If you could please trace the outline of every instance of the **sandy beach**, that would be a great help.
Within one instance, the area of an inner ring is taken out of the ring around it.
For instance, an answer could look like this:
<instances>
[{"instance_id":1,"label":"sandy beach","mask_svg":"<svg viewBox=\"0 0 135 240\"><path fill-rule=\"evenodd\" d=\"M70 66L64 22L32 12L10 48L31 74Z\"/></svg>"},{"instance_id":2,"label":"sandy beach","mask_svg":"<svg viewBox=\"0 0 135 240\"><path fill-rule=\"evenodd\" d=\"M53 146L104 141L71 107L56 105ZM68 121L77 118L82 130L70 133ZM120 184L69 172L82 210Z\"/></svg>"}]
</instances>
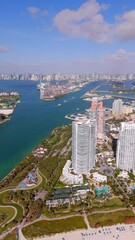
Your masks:
<instances>
[{"instance_id":1,"label":"sandy beach","mask_svg":"<svg viewBox=\"0 0 135 240\"><path fill-rule=\"evenodd\" d=\"M131 224L127 225L123 224L119 224L114 226L101 228L95 229L90 228L87 230L80 230L72 232L57 234L53 236L48 237L36 238L33 240L85 240L89 239L98 240L117 240L115 239L122 240L135 240L135 224Z\"/></svg>"}]
</instances>

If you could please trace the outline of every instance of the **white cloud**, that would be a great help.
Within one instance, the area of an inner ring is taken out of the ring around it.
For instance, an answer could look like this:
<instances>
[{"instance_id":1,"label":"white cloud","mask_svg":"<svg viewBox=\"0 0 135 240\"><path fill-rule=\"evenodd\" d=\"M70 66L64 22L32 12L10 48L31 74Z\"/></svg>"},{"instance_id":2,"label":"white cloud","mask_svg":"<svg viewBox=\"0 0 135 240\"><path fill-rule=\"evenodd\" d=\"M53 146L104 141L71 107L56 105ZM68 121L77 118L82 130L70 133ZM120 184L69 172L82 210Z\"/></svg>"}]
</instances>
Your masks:
<instances>
[{"instance_id":1,"label":"white cloud","mask_svg":"<svg viewBox=\"0 0 135 240\"><path fill-rule=\"evenodd\" d=\"M122 15L117 17L117 22L114 27L114 36L115 36L119 39L123 41L125 41L134 40L135 38L135 10L130 11L126 12Z\"/></svg>"},{"instance_id":2,"label":"white cloud","mask_svg":"<svg viewBox=\"0 0 135 240\"><path fill-rule=\"evenodd\" d=\"M96 0L88 0L83 4L76 10L65 9L60 12L55 16L54 20L54 24L58 29L59 31L64 33L72 37L76 37L83 38L95 41L100 43L107 42L115 41L119 40L124 41L135 40L135 10L125 12L125 13L119 16L114 16L114 23L111 24L104 20L103 11L107 10L109 6L98 3Z\"/></svg>"},{"instance_id":3,"label":"white cloud","mask_svg":"<svg viewBox=\"0 0 135 240\"><path fill-rule=\"evenodd\" d=\"M40 9L36 7L32 6L33 7L28 7L27 10L30 14L34 15L40 12Z\"/></svg>"},{"instance_id":4,"label":"white cloud","mask_svg":"<svg viewBox=\"0 0 135 240\"><path fill-rule=\"evenodd\" d=\"M115 61L123 62L124 61L128 61L134 58L135 58L135 52L129 52L124 49L118 49L116 53L115 54L111 54L106 57L106 60Z\"/></svg>"},{"instance_id":5,"label":"white cloud","mask_svg":"<svg viewBox=\"0 0 135 240\"><path fill-rule=\"evenodd\" d=\"M105 22L103 17L100 13L100 11L105 10L109 7L108 6L99 4L96 0L90 0L85 3L81 5L79 9L76 10L72 10L66 9L57 14L54 19L54 23L57 28L62 32L74 37L82 37L88 39L94 40L97 42L102 42L109 41L109 34L110 26L109 24Z\"/></svg>"},{"instance_id":6,"label":"white cloud","mask_svg":"<svg viewBox=\"0 0 135 240\"><path fill-rule=\"evenodd\" d=\"M8 48L5 46L0 46L0 53L3 53L8 52Z\"/></svg>"},{"instance_id":7,"label":"white cloud","mask_svg":"<svg viewBox=\"0 0 135 240\"><path fill-rule=\"evenodd\" d=\"M30 6L32 7L27 7L27 11L33 16L35 17L36 16L46 16L48 14L47 10L43 10L43 11L40 9L34 6Z\"/></svg>"}]
</instances>

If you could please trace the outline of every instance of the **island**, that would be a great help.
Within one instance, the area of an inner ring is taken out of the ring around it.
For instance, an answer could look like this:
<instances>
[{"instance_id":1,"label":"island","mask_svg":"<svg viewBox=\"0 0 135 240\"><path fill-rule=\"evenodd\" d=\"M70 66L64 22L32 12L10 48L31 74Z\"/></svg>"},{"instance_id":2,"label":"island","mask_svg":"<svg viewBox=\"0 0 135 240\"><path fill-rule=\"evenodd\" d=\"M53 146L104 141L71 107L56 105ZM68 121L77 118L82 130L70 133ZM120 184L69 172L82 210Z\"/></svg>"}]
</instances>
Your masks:
<instances>
[{"instance_id":1,"label":"island","mask_svg":"<svg viewBox=\"0 0 135 240\"><path fill-rule=\"evenodd\" d=\"M10 120L12 113L13 113L17 103L21 100L20 99L19 93L15 92L8 93L6 92L0 92L0 124L4 123L8 120Z\"/></svg>"},{"instance_id":2,"label":"island","mask_svg":"<svg viewBox=\"0 0 135 240\"><path fill-rule=\"evenodd\" d=\"M48 101L53 100L55 100L56 99L64 96L71 92L74 92L80 90L86 83L87 82L83 83L79 84L80 83L72 83L60 84L62 85L58 84L53 85L51 84L40 82L42 83L38 84L37 89L40 90L40 99L43 100L47 100L45 101L50 100Z\"/></svg>"},{"instance_id":3,"label":"island","mask_svg":"<svg viewBox=\"0 0 135 240\"><path fill-rule=\"evenodd\" d=\"M135 89L133 88L131 89L123 89L115 90L117 89L113 90L109 90L110 93L118 93L123 94L121 93L126 94L130 94L135 93Z\"/></svg>"},{"instance_id":4,"label":"island","mask_svg":"<svg viewBox=\"0 0 135 240\"><path fill-rule=\"evenodd\" d=\"M121 81L112 81L111 83L111 87L114 88L119 88L124 87L124 83Z\"/></svg>"}]
</instances>

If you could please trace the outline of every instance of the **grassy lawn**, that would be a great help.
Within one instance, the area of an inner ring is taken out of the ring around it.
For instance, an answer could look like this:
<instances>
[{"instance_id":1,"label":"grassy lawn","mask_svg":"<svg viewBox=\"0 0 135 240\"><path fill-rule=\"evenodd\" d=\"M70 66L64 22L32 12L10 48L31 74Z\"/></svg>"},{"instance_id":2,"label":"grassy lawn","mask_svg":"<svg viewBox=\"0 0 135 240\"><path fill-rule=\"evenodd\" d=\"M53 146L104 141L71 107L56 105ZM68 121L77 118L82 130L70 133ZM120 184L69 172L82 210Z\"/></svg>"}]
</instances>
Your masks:
<instances>
[{"instance_id":1,"label":"grassy lawn","mask_svg":"<svg viewBox=\"0 0 135 240\"><path fill-rule=\"evenodd\" d=\"M107 208L108 207L112 209L124 207L125 205L125 203L120 200L122 199L117 198L113 198L108 200L104 203L104 206Z\"/></svg>"},{"instance_id":2,"label":"grassy lawn","mask_svg":"<svg viewBox=\"0 0 135 240\"><path fill-rule=\"evenodd\" d=\"M12 231L14 232L8 234L8 235L3 238L3 240L18 240L18 237L16 231Z\"/></svg>"},{"instance_id":3,"label":"grassy lawn","mask_svg":"<svg viewBox=\"0 0 135 240\"><path fill-rule=\"evenodd\" d=\"M23 208L22 210L21 206L18 205L13 203L9 203L9 205L14 206L17 210L17 215L15 219L8 224L3 227L0 227L0 234L4 231L8 229L9 228L10 228L14 227L17 222L21 220L23 213ZM5 210L6 208L6 203L5 205Z\"/></svg>"},{"instance_id":4,"label":"grassy lawn","mask_svg":"<svg viewBox=\"0 0 135 240\"><path fill-rule=\"evenodd\" d=\"M66 219L51 221L45 221L47 220L37 222L28 226L23 229L23 233L26 238L42 236L47 235L64 232L71 231L78 229L85 229L87 228L85 223L83 217L73 217L71 218Z\"/></svg>"},{"instance_id":5,"label":"grassy lawn","mask_svg":"<svg viewBox=\"0 0 135 240\"><path fill-rule=\"evenodd\" d=\"M5 214L6 214L7 217L6 217L4 221L2 221L2 218L0 222L1 224L2 225L6 223L8 221L14 216L15 212L13 208L10 207L6 208L8 207L4 207L4 208L0 206L0 217Z\"/></svg>"},{"instance_id":6,"label":"grassy lawn","mask_svg":"<svg viewBox=\"0 0 135 240\"><path fill-rule=\"evenodd\" d=\"M88 215L88 219L90 226L94 228L94 227L101 226L106 226L113 225L119 223L123 223L125 219L125 218L130 217L135 217L135 214L131 211L127 210L125 211L120 211L112 213L100 214L96 214Z\"/></svg>"},{"instance_id":7,"label":"grassy lawn","mask_svg":"<svg viewBox=\"0 0 135 240\"><path fill-rule=\"evenodd\" d=\"M10 204L7 203L3 203L2 206L5 206L6 209L6 205L12 206L16 208L17 210L17 215L15 219L15 220L19 221L21 218L23 214L23 210L21 206L17 204L13 203L8 203Z\"/></svg>"},{"instance_id":8,"label":"grassy lawn","mask_svg":"<svg viewBox=\"0 0 135 240\"><path fill-rule=\"evenodd\" d=\"M105 210L109 210L118 208L125 207L125 203L118 198L112 198L114 199L109 199L102 203L93 203L92 206L92 211L98 211L102 210L101 211Z\"/></svg>"},{"instance_id":9,"label":"grassy lawn","mask_svg":"<svg viewBox=\"0 0 135 240\"><path fill-rule=\"evenodd\" d=\"M0 194L0 204L1 206L5 206L5 208L7 204L8 205L12 206L16 208L18 213L17 214L16 219L18 220L22 217L23 213L23 210L21 206L15 203L10 202L6 202L5 204L4 200L10 193L9 189L8 191L4 192L5 193Z\"/></svg>"},{"instance_id":10,"label":"grassy lawn","mask_svg":"<svg viewBox=\"0 0 135 240\"><path fill-rule=\"evenodd\" d=\"M57 218L58 217L69 216L74 215L79 213L73 210L67 209L67 212L66 209L64 213L64 211L62 212L55 212L55 215L54 212L50 212L45 210L44 211L43 215L46 217L51 218L49 219L56 217Z\"/></svg>"}]
</instances>

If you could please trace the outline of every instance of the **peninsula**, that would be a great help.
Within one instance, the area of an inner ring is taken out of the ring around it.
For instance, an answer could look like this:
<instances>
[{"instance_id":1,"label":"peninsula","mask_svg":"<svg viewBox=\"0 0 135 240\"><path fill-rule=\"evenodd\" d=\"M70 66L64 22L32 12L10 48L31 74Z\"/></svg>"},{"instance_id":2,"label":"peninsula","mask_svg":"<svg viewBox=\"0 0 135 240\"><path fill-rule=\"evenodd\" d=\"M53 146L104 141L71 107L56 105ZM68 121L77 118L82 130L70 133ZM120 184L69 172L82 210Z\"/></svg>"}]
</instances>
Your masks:
<instances>
[{"instance_id":1,"label":"peninsula","mask_svg":"<svg viewBox=\"0 0 135 240\"><path fill-rule=\"evenodd\" d=\"M26 239L47 236L54 234L78 230L80 229L83 233L91 228L100 227L100 228L107 225L113 225L119 223L129 223L131 224L135 222L135 215L133 210L134 202L134 194L132 193L128 194L125 189L125 186L122 186L123 180L119 179L119 171L116 169L113 176L107 176L105 182L98 182L94 177L94 173L100 169L104 170L106 167L109 171L109 165L107 168L107 160L109 155L114 167L115 165L114 159L112 156L112 151L108 156L111 138L108 143L105 142L98 146L97 162L95 167L89 176L83 175L83 183L78 185L73 185L61 182L64 167L68 159L71 159L71 140L72 132L71 125L66 125L54 129L48 138L44 140L15 167L0 183L0 209L2 214L0 216L0 232L2 239L17 239L18 234ZM132 186L135 181L135 178L133 174L128 174L128 183Z\"/></svg>"}]
</instances>

